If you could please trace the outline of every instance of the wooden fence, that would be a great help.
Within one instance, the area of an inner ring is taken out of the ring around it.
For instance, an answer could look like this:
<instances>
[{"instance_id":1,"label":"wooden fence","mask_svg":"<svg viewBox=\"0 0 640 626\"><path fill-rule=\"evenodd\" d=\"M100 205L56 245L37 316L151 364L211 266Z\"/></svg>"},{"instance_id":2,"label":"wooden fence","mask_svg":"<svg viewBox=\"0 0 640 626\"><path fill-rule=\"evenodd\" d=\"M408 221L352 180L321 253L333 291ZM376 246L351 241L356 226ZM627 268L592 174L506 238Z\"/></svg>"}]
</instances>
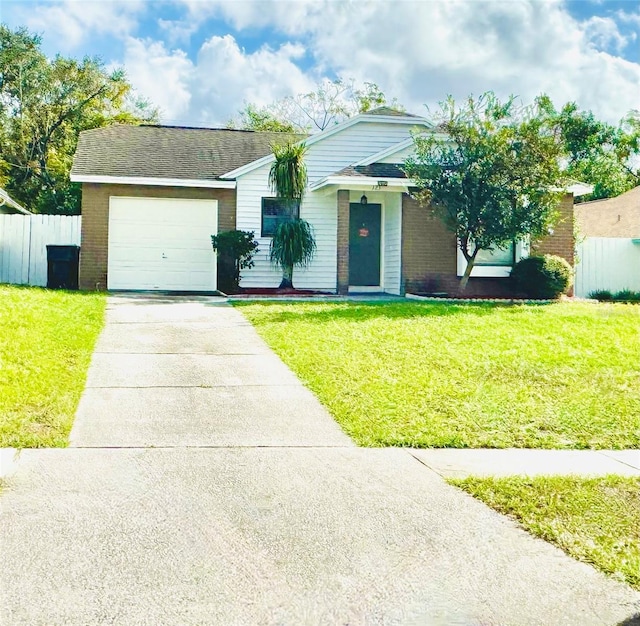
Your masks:
<instances>
[{"instance_id":1,"label":"wooden fence","mask_svg":"<svg viewBox=\"0 0 640 626\"><path fill-rule=\"evenodd\" d=\"M47 245L80 245L81 216L0 214L0 283L5 283L40 286L47 286Z\"/></svg>"},{"instance_id":2,"label":"wooden fence","mask_svg":"<svg viewBox=\"0 0 640 626\"><path fill-rule=\"evenodd\" d=\"M640 291L640 240L620 238L588 238L577 246L577 260L575 282L575 294L579 297L587 297L589 293L598 290L607 290L614 292L626 289Z\"/></svg>"}]
</instances>

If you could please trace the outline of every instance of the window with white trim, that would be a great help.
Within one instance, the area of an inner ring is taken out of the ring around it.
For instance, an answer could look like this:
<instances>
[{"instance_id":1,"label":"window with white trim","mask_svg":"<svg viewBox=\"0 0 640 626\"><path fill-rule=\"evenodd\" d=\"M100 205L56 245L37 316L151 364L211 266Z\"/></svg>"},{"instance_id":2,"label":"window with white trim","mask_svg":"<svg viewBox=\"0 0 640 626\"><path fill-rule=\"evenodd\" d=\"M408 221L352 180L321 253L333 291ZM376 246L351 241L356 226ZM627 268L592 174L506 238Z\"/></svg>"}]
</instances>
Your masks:
<instances>
[{"instance_id":1,"label":"window with white trim","mask_svg":"<svg viewBox=\"0 0 640 626\"><path fill-rule=\"evenodd\" d=\"M476 256L475 263L476 266L507 266L512 267L515 263L515 245L513 241L506 249L500 249L496 248L488 250L480 250Z\"/></svg>"},{"instance_id":2,"label":"window with white trim","mask_svg":"<svg viewBox=\"0 0 640 626\"><path fill-rule=\"evenodd\" d=\"M478 252L471 275L471 277L485 277L500 278L509 276L512 268L517 261L529 255L529 243L528 238L524 241L519 241L511 245L506 250L482 250ZM457 275L462 276L468 264L458 245L457 250Z\"/></svg>"},{"instance_id":3,"label":"window with white trim","mask_svg":"<svg viewBox=\"0 0 640 626\"><path fill-rule=\"evenodd\" d=\"M263 197L262 200L261 225L261 236L266 237L273 237L277 228L281 223L295 219L299 217L299 212L300 204L298 200L293 200L281 198Z\"/></svg>"}]
</instances>

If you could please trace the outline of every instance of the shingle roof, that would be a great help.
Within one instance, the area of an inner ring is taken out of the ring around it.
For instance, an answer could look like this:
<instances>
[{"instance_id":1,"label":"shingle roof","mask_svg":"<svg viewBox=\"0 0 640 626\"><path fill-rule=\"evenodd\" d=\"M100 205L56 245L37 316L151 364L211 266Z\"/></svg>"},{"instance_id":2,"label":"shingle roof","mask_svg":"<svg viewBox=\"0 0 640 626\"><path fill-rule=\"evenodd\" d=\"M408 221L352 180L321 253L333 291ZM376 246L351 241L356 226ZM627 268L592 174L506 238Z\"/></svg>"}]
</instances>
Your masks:
<instances>
[{"instance_id":1,"label":"shingle roof","mask_svg":"<svg viewBox=\"0 0 640 626\"><path fill-rule=\"evenodd\" d=\"M71 175L78 175L215 180L225 173L269 154L272 144L288 140L300 141L306 136L281 133L148 125L136 126L117 125L81 132Z\"/></svg>"},{"instance_id":2,"label":"shingle roof","mask_svg":"<svg viewBox=\"0 0 640 626\"><path fill-rule=\"evenodd\" d=\"M581 234L585 236L598 237L640 238L640 185L631 190L614 198L576 204L575 209L576 219Z\"/></svg>"},{"instance_id":3,"label":"shingle roof","mask_svg":"<svg viewBox=\"0 0 640 626\"><path fill-rule=\"evenodd\" d=\"M389 107L383 106L366 112L365 115L373 115L390 116L401 117L418 118L421 117L413 114L407 113L403 111Z\"/></svg>"},{"instance_id":4,"label":"shingle roof","mask_svg":"<svg viewBox=\"0 0 640 626\"><path fill-rule=\"evenodd\" d=\"M395 178L402 179L407 178L405 172L401 170L399 166L395 164L385 163L373 163L373 164L358 166L347 166L333 175L338 176L367 177L376 178Z\"/></svg>"}]
</instances>

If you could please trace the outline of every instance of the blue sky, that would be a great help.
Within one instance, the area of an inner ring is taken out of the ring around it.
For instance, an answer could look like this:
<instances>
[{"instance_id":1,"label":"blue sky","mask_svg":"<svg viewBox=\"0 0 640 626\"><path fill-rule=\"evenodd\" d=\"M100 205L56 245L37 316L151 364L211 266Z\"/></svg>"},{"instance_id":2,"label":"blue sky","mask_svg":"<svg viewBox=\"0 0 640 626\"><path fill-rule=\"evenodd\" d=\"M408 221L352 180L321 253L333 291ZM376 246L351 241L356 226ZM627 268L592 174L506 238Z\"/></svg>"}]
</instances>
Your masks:
<instances>
[{"instance_id":1,"label":"blue sky","mask_svg":"<svg viewBox=\"0 0 640 626\"><path fill-rule=\"evenodd\" d=\"M123 66L136 89L160 107L164 123L191 125L223 125L246 101L264 105L284 96L311 90L320 79L340 77L377 83L389 97L396 97L408 110L419 113L451 94L458 98L492 89L502 96L514 94L528 102L544 90L558 104L571 100L614 123L633 108L640 109L640 1L633 0L259 0L1 0L0 19L11 27L22 25L42 34L45 53L76 56L99 55L109 67Z\"/></svg>"}]
</instances>

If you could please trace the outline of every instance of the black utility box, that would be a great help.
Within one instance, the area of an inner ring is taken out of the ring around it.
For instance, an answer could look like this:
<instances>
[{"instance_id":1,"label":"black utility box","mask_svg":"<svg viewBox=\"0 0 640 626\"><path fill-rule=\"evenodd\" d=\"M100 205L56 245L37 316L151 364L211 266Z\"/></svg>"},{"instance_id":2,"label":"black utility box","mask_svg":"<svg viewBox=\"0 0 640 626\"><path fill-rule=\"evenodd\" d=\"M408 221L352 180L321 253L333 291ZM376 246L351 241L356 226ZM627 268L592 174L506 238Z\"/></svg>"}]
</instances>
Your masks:
<instances>
[{"instance_id":1,"label":"black utility box","mask_svg":"<svg viewBox=\"0 0 640 626\"><path fill-rule=\"evenodd\" d=\"M78 278L80 246L72 245L47 245L47 262L48 266L47 281L47 288L57 289L78 290Z\"/></svg>"}]
</instances>

